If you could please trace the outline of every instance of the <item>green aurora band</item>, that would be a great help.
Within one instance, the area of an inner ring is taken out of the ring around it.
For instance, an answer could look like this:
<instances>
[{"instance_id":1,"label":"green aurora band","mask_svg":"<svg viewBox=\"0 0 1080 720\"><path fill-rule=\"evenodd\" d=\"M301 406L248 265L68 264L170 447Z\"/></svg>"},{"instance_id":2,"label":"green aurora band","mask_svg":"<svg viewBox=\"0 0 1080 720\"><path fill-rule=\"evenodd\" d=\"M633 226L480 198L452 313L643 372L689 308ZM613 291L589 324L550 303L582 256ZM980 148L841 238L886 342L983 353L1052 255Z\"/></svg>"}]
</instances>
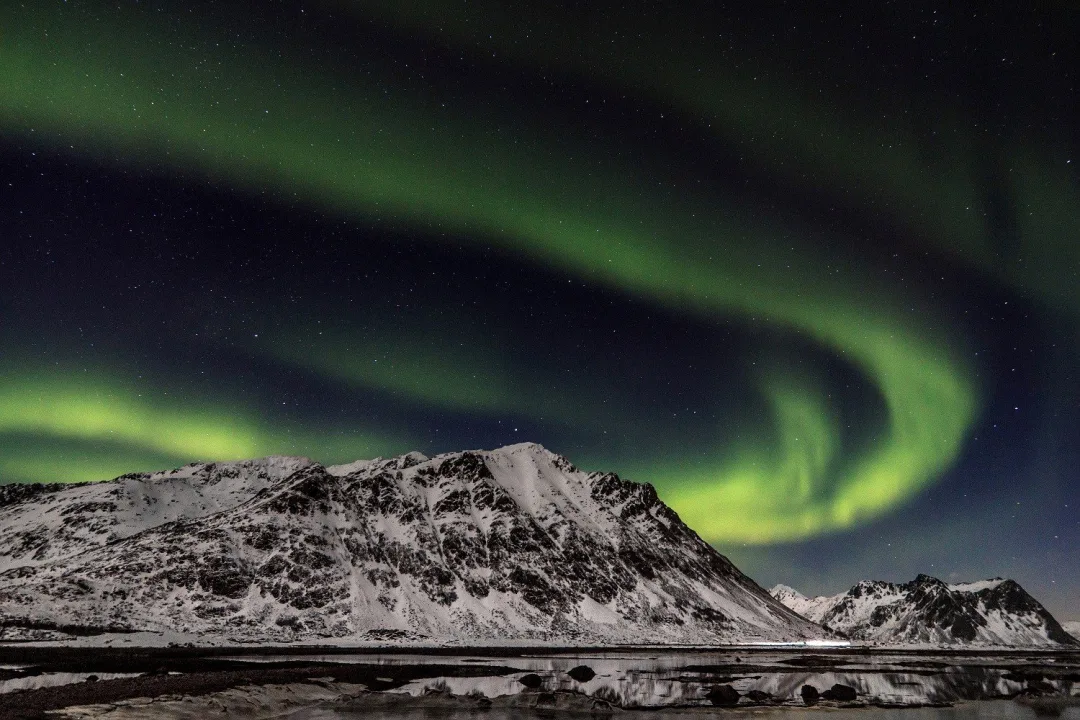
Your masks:
<instances>
[{"instance_id":1,"label":"green aurora band","mask_svg":"<svg viewBox=\"0 0 1080 720\"><path fill-rule=\"evenodd\" d=\"M708 319L744 317L811 338L850 362L873 381L887 408L886 433L841 473L827 473L841 430L817 391L795 376L762 379L780 442L771 448L753 440L709 469L678 461L632 469L633 479L648 480L704 538L716 542L777 542L847 528L888 511L940 476L958 456L979 406L973 374L942 330L912 316L912 299L859 274L836 275L809 248L791 244L800 232L700 193L656 194L635 164L568 144L555 145L548 130L525 126L503 135L506 116L487 117L477 111L444 111L405 82L388 95L376 80L335 75L214 36L205 26L161 28L142 13L87 16L65 7L48 14L33 5L0 9L4 36L0 51L0 130L51 145L130 163L180 167L255 193L268 187L309 204L492 244L563 272ZM228 409L163 407L134 400L118 383L99 389L77 374L49 382L13 377L0 398L2 430L65 438L114 438L151 452L222 459L260 454L324 446L315 432L285 437ZM409 382L390 388L445 407L448 403L439 357L420 358ZM307 364L363 386L397 382L375 374L350 373L347 360L330 367ZM485 401L489 410L518 411L530 400L498 393ZM23 469L30 478L57 471L44 457L40 466ZM400 440L376 439L358 445L395 446ZM285 347L280 356L303 362Z\"/></svg>"},{"instance_id":2,"label":"green aurora band","mask_svg":"<svg viewBox=\"0 0 1080 720\"><path fill-rule=\"evenodd\" d=\"M520 11L490 0L393 2L386 0L326 0L326 4L344 12L373 14L409 32L428 34L437 43L461 48L482 62L496 53L542 71L556 70L600 79L637 96L654 98L737 143L761 165L796 186L822 178L845 190L835 200L875 210L941 252L1050 305L1080 313L1075 268L1080 261L1080 196L1075 191L1075 177L1063 161L1073 143L1069 137L989 142L969 118L934 101L906 96L898 107L890 97L875 110L832 104L818 93L808 93L777 63L775 47L740 62L718 62L712 55L719 38L685 32L688 20L677 5L650 7L648 19L633 12L597 13L584 22L577 7L553 0L527 24L519 21ZM988 160L1006 177L1001 189L1011 200L1015 223L1010 250L1004 252L989 225L991 209L983 187ZM577 27L572 35L562 29Z\"/></svg>"},{"instance_id":3,"label":"green aurora band","mask_svg":"<svg viewBox=\"0 0 1080 720\"><path fill-rule=\"evenodd\" d=\"M0 475L35 482L64 481L71 482L101 480L135 468L148 469L179 465L196 460L236 460L275 454L308 454L315 448L329 462L385 454L410 442L406 437L393 438L351 431L346 436L293 420L237 410L237 403L195 399L190 392L169 392L159 383L136 382L103 369L28 372L19 368L0 369Z\"/></svg>"}]
</instances>

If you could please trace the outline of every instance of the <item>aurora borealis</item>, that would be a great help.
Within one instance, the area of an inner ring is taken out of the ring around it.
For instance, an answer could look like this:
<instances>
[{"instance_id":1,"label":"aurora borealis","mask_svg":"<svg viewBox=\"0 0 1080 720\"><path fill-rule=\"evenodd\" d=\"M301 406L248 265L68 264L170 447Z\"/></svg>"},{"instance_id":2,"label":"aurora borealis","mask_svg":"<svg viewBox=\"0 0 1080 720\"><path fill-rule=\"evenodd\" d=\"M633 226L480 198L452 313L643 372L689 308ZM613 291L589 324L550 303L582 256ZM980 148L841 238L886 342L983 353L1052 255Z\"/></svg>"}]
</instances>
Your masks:
<instances>
[{"instance_id":1,"label":"aurora borealis","mask_svg":"<svg viewBox=\"0 0 1080 720\"><path fill-rule=\"evenodd\" d=\"M328 463L416 449L429 453L536 440L583 466L650 482L689 524L764 584L782 580L808 591L838 591L864 577L899 579L918 573L1015 576L1062 619L1080 618L1079 501L1080 199L1075 167L1073 13L1045 8L1021 19L921 8L881 16L853 6L838 14L701 7L531 5L339 3L18 4L0 9L0 131L4 161L0 384L0 481L84 481L200 460L300 453Z\"/></svg>"}]
</instances>

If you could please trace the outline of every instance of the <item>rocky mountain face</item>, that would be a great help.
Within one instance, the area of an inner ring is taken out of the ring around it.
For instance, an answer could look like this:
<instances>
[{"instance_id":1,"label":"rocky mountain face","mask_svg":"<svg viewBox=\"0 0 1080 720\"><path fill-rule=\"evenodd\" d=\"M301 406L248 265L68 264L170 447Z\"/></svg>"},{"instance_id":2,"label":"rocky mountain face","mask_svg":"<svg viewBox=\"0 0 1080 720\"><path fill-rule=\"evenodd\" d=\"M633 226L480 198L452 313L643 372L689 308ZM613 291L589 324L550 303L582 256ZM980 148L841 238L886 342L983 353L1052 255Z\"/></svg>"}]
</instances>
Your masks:
<instances>
[{"instance_id":1,"label":"rocky mountain face","mask_svg":"<svg viewBox=\"0 0 1080 720\"><path fill-rule=\"evenodd\" d=\"M1070 621L1062 623L1063 629L1073 637L1080 641L1080 621Z\"/></svg>"},{"instance_id":2,"label":"rocky mountain face","mask_svg":"<svg viewBox=\"0 0 1080 720\"><path fill-rule=\"evenodd\" d=\"M272 458L234 463L194 464L173 471L125 476L98 484L0 487L0 627L7 638L38 632L144 631L186 633L253 642L394 640L399 639L470 642L530 640L570 643L724 643L821 637L822 631L775 600L681 522L648 484L637 484L608 473L586 473L538 445L522 444L496 450L455 453L429 459L417 453L326 468L305 458Z\"/></svg>"},{"instance_id":3,"label":"rocky mountain face","mask_svg":"<svg viewBox=\"0 0 1080 720\"><path fill-rule=\"evenodd\" d=\"M778 585L770 591L775 598L805 617L851 639L894 645L922 645L1043 646L1080 645L1048 612L1015 581L998 578L970 583L950 585L927 575L919 575L911 582L900 584L864 580L840 595L808 598L789 587Z\"/></svg>"}]
</instances>

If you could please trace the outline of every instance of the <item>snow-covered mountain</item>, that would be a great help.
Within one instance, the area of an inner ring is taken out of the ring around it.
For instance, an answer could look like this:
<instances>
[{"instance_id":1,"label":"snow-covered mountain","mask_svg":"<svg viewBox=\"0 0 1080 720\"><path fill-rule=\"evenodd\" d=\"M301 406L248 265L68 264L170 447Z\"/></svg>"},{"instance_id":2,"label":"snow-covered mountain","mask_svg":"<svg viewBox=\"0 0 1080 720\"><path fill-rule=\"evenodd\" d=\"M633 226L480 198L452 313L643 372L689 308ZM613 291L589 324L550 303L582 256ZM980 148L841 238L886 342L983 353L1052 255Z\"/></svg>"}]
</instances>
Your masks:
<instances>
[{"instance_id":1,"label":"snow-covered mountain","mask_svg":"<svg viewBox=\"0 0 1080 720\"><path fill-rule=\"evenodd\" d=\"M789 587L779 584L769 592L778 600L805 617L851 639L891 645L923 645L1042 646L1079 645L1046 610L1015 581L998 578L968 583L949 585L928 575L919 575L911 582L900 584L877 581L862 581L846 592L833 596L806 597Z\"/></svg>"},{"instance_id":2,"label":"snow-covered mountain","mask_svg":"<svg viewBox=\"0 0 1080 720\"><path fill-rule=\"evenodd\" d=\"M1061 624L1063 629L1073 637L1080 641L1080 621L1068 621Z\"/></svg>"},{"instance_id":3,"label":"snow-covered mountain","mask_svg":"<svg viewBox=\"0 0 1080 720\"><path fill-rule=\"evenodd\" d=\"M835 597L819 596L809 598L803 595L793 588L779 583L770 590L770 594L776 599L800 615L806 618L812 618L820 615L822 606L835 602Z\"/></svg>"},{"instance_id":4,"label":"snow-covered mountain","mask_svg":"<svg viewBox=\"0 0 1080 720\"><path fill-rule=\"evenodd\" d=\"M0 625L9 636L31 628L102 629L190 633L248 641L349 640L408 638L467 642L524 639L561 642L720 643L821 637L823 631L779 603L690 530L657 497L653 488L604 473L586 473L536 444L520 444L496 450L453 453L429 459L418 453L328 467L303 458L272 458L234 463L194 464L173 471L124 476L113 481L75 486L0 486Z\"/></svg>"}]
</instances>

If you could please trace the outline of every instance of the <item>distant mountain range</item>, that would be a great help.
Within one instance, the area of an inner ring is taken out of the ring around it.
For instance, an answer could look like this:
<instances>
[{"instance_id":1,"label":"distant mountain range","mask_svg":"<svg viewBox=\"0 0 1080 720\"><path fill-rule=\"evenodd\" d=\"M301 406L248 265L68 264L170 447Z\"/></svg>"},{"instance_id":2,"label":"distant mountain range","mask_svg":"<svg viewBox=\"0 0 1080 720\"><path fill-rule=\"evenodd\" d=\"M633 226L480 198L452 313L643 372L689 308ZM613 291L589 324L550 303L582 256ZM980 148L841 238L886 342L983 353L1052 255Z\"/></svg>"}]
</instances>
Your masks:
<instances>
[{"instance_id":1,"label":"distant mountain range","mask_svg":"<svg viewBox=\"0 0 1080 720\"><path fill-rule=\"evenodd\" d=\"M496 450L449 453L430 459L418 453L328 467L304 458L276 457L233 463L192 464L172 471L127 475L108 482L77 485L11 485L0 487L0 640L60 637L106 631L184 633L242 642L420 640L469 643L535 641L565 644L622 643L723 643L821 638L824 631L778 602L679 520L649 485L630 482L609 473L587 473L536 444L520 444Z\"/></svg>"},{"instance_id":2,"label":"distant mountain range","mask_svg":"<svg viewBox=\"0 0 1080 720\"><path fill-rule=\"evenodd\" d=\"M950 585L928 575L919 575L911 582L900 584L876 581L862 581L841 595L808 598L788 586L778 585L770 591L773 596L801 615L846 638L888 645L965 645L1043 647L1080 645L1047 611L1016 582L999 578L969 583Z\"/></svg>"}]
</instances>

